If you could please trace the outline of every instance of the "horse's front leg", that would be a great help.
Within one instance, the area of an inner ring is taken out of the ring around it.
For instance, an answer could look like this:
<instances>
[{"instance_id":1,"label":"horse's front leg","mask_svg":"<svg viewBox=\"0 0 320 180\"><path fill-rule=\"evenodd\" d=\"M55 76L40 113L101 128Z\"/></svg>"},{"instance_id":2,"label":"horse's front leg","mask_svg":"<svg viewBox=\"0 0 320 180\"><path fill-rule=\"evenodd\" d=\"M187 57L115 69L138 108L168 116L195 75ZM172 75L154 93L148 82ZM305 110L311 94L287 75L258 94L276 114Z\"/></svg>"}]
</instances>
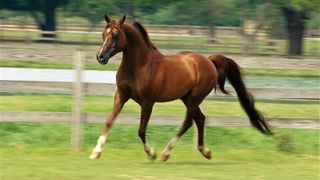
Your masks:
<instances>
[{"instance_id":1,"label":"horse's front leg","mask_svg":"<svg viewBox=\"0 0 320 180\"><path fill-rule=\"evenodd\" d=\"M141 117L139 130L138 134L144 146L144 149L147 154L150 158L150 159L155 160L157 157L155 150L155 149L150 146L145 137L146 135L146 129L151 115L154 103L142 103L141 106Z\"/></svg>"},{"instance_id":2,"label":"horse's front leg","mask_svg":"<svg viewBox=\"0 0 320 180\"><path fill-rule=\"evenodd\" d=\"M104 145L108 135L110 129L114 121L121 110L123 106L128 99L128 97L124 95L121 91L117 90L115 94L114 103L114 105L112 111L107 120L102 134L99 138L96 146L89 157L91 159L98 159L100 156L102 151L103 145Z\"/></svg>"}]
</instances>

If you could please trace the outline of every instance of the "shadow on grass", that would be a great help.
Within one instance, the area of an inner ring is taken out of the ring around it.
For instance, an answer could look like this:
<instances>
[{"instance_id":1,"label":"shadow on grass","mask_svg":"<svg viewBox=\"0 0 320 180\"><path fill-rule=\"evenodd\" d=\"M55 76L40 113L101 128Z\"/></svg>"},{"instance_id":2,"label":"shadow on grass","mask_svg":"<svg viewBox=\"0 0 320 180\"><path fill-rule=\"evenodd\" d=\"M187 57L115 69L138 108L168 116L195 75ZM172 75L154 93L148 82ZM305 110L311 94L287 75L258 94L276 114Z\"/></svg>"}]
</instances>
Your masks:
<instances>
[{"instance_id":1,"label":"shadow on grass","mask_svg":"<svg viewBox=\"0 0 320 180\"><path fill-rule=\"evenodd\" d=\"M167 162L161 162L157 161L153 162L152 161L143 163L140 164L144 165L169 165L167 166L174 165L197 165L212 166L229 165L237 165L246 164L242 162L216 162L213 160L209 161L204 159L203 161L191 161L193 160L186 161L182 161L170 162L170 160Z\"/></svg>"}]
</instances>

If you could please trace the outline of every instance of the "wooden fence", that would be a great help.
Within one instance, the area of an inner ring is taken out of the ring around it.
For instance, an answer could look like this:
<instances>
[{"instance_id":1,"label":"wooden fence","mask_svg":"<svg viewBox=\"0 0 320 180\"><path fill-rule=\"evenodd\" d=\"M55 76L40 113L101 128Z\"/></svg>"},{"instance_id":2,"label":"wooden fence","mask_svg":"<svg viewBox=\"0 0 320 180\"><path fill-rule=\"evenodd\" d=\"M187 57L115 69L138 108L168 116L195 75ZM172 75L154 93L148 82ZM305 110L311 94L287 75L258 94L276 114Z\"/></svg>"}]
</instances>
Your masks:
<instances>
[{"instance_id":1,"label":"wooden fence","mask_svg":"<svg viewBox=\"0 0 320 180\"><path fill-rule=\"evenodd\" d=\"M75 149L79 149L81 147L82 129L82 124L85 122L102 122L104 118L101 114L90 114L82 112L82 97L85 92L90 94L94 93L99 95L102 91L104 95L109 94L113 94L115 91L115 84L82 83L82 79L81 72L84 66L84 62L83 59L85 56L83 52L75 52L74 57L74 65L76 81L74 83L52 82L41 82L11 81L1 80L1 92L20 92L65 93L69 93L74 94L73 113L50 112L1 112L0 122L19 122L23 121L42 122L55 122L66 121L72 123L72 145ZM258 98L270 99L286 98L284 99L293 98L303 98L320 99L318 89L281 89L259 88L252 89ZM272 125L277 127L296 128L314 128L319 129L319 121L309 120L286 120L276 119L271 122ZM214 118L212 117L208 119L209 125L228 126L249 126L248 121L243 118ZM173 117L156 117L156 124L175 124L179 121L180 123L181 118ZM128 119L138 119L134 116L122 116L120 122L125 123L129 123ZM169 119L175 119L172 121L166 121ZM133 120L132 123L139 123ZM214 95L213 91L210 95Z\"/></svg>"},{"instance_id":2,"label":"wooden fence","mask_svg":"<svg viewBox=\"0 0 320 180\"><path fill-rule=\"evenodd\" d=\"M61 122L70 123L73 117L73 113L67 112L1 112L1 122L53 122L51 123ZM274 118L269 121L272 127L281 128L306 129L320 129L320 120L296 119L286 119ZM237 127L250 127L250 121L245 117L206 117L206 125L209 126ZM167 116L164 115L160 116L152 116L149 124L158 125L181 125L184 117L182 116ZM108 112L103 113L82 113L83 123L99 123L104 124L107 116ZM120 114L116 121L117 124L139 124L140 120L140 116L131 114Z\"/></svg>"},{"instance_id":3,"label":"wooden fence","mask_svg":"<svg viewBox=\"0 0 320 180\"><path fill-rule=\"evenodd\" d=\"M267 34L255 34L257 35L244 34L241 28L237 27L215 27L214 38L209 34L210 27L202 26L186 26L164 25L145 25L152 39L157 46L170 48L174 47L180 49L204 51L213 51L221 53L226 53L243 54L247 55L251 54L266 55L282 55L286 54L286 43L284 39L279 39L269 38ZM30 43L41 40L52 40L56 43L74 43L97 44L101 43L101 33L103 29L103 24L91 29L88 25L68 24L68 26L58 26L58 30L54 32L42 31L37 28L37 26L28 24L0 24L1 36L1 40L18 40ZM320 32L316 31L306 31L305 46L305 55L317 55L320 50ZM54 39L45 37L41 37L41 33L50 34L54 34L58 36Z\"/></svg>"},{"instance_id":4,"label":"wooden fence","mask_svg":"<svg viewBox=\"0 0 320 180\"><path fill-rule=\"evenodd\" d=\"M206 49L210 52L214 50L221 53L252 54L261 54L280 55L285 54L284 40L257 37L249 38L243 34L241 29L231 27L215 28L216 32L215 37L210 37L208 31L208 27L194 26L158 26L150 25L145 27L147 28L152 39L159 46L173 47L187 49L197 49L202 51ZM109 94L113 94L115 89L115 84L109 84L82 83L80 73L83 65L79 64L84 56L79 51L74 59L76 68L77 80L74 84L70 83L27 82L7 81L1 81L1 92L41 92L70 93L74 95L74 101L73 114L67 113L31 112L27 113L17 112L1 112L1 117L0 121L12 121L16 122L23 121L44 121L48 122L65 121L72 123L72 146L77 149L81 146L82 128L82 123L87 122L99 122L103 121L105 115L87 114L82 111L82 97L83 93L96 93L103 92ZM86 26L72 25L65 27L59 27L57 32L45 32L38 30L36 26L32 25L0 24L0 34L1 40L18 40L27 42L28 46L35 41L51 39L41 37L40 34L45 33L57 34L58 38L53 40L56 43L74 43L101 44L101 27L94 29L90 29ZM270 99L271 98L305 98L320 99L318 89L278 89L256 88L252 90L258 98ZM306 128L315 128L319 129L319 121L307 120L291 120L286 121L282 120L274 120L271 124L277 127ZM248 121L241 118L209 118L208 125L231 126L249 126ZM178 119L180 124L181 118L171 117L157 117L155 122L159 124L178 124L176 120ZM319 47L319 38L308 38L310 44L315 44L308 51L309 55L318 55ZM120 122L129 123L128 118L132 119L135 116L122 117ZM163 121L163 119L172 119L172 121ZM139 121L132 121L136 123Z\"/></svg>"},{"instance_id":5,"label":"wooden fence","mask_svg":"<svg viewBox=\"0 0 320 180\"><path fill-rule=\"evenodd\" d=\"M12 93L22 93L20 92L29 93L42 93L73 94L74 88L72 83L64 82L49 82L27 81L0 81L1 87L0 92L5 93L9 92ZM293 99L297 100L302 99L320 99L319 89L313 89L301 88L297 89L289 88L248 88L254 94L256 98L261 99ZM82 90L84 94L89 94L102 95L113 96L115 92L116 88L116 84L98 83L82 83ZM226 95L212 91L209 95L209 97L227 97ZM228 86L227 85L227 90L235 94L234 89Z\"/></svg>"}]
</instances>

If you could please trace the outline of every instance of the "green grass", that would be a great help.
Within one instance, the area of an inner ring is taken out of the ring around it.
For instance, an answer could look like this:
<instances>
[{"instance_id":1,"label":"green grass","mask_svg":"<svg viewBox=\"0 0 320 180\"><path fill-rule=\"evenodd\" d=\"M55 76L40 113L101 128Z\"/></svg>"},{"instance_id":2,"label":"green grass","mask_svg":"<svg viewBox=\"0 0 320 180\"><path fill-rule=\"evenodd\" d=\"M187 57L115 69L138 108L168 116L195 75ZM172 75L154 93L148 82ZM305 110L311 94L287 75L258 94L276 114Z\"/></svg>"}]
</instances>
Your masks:
<instances>
[{"instance_id":1,"label":"green grass","mask_svg":"<svg viewBox=\"0 0 320 180\"><path fill-rule=\"evenodd\" d=\"M209 161L203 158L194 146L194 129L190 129L177 144L169 160L165 163L151 162L146 156L137 134L138 125L116 125L112 128L100 160L96 161L88 160L88 156L95 143L103 125L85 124L84 129L84 142L82 151L70 151L70 125L63 123L0 123L0 179L133 179L271 179L319 179L319 130L299 130L277 129L274 137L267 137L250 128L232 128L208 127L206 133L206 144L213 152L213 159ZM160 152L175 134L179 126L148 126L148 137L150 144Z\"/></svg>"},{"instance_id":2,"label":"green grass","mask_svg":"<svg viewBox=\"0 0 320 180\"><path fill-rule=\"evenodd\" d=\"M72 105L72 95L50 94L2 94L0 97L0 111L41 111L64 112L70 112ZM319 101L303 101L265 100L257 100L257 108L264 113L267 117L286 118L317 119L319 119L319 112L320 106ZM233 98L214 98L205 100L202 106L206 115L208 116L221 117L247 117L241 108L237 99ZM111 112L113 104L113 97L107 96L90 95L84 97L84 111L89 112ZM184 116L185 112L185 107L181 101L172 101L174 102L162 103L157 103L154 108L152 115L173 115ZM140 114L140 108L134 101L130 100L125 105L122 111L125 114Z\"/></svg>"},{"instance_id":3,"label":"green grass","mask_svg":"<svg viewBox=\"0 0 320 180\"><path fill-rule=\"evenodd\" d=\"M247 75L266 76L273 76L292 77L320 77L320 72L317 70L312 70L286 69L273 69L255 68L245 68L244 70L244 74Z\"/></svg>"},{"instance_id":4,"label":"green grass","mask_svg":"<svg viewBox=\"0 0 320 180\"><path fill-rule=\"evenodd\" d=\"M244 70L244 74L247 75L271 76L297 77L320 77L320 75L319 71L315 70L307 70L285 69L275 69L253 68L245 68ZM31 68L41 68L64 69L72 69L74 65L70 62L51 62L44 60L0 60L0 67L8 67ZM115 71L119 68L119 64L110 63L108 64L109 65L103 66L95 62L87 62L85 66L85 69L90 70L111 70Z\"/></svg>"},{"instance_id":5,"label":"green grass","mask_svg":"<svg viewBox=\"0 0 320 180\"><path fill-rule=\"evenodd\" d=\"M9 67L28 68L41 68L60 69L73 69L73 63L69 62L49 62L45 60L0 60L0 67ZM110 63L108 65L104 66L101 65L96 62L89 62L85 64L85 69L92 70L111 70L115 71L118 69L119 65L120 64L116 64Z\"/></svg>"}]
</instances>

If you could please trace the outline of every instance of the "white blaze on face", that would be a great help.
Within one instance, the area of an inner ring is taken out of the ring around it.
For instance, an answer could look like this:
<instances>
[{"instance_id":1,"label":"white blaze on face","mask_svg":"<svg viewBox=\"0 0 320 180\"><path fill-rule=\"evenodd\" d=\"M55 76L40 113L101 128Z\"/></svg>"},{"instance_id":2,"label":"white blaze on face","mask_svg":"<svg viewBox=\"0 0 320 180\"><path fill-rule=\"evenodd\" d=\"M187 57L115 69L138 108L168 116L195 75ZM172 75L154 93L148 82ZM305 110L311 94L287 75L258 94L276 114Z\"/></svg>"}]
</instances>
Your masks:
<instances>
[{"instance_id":1,"label":"white blaze on face","mask_svg":"<svg viewBox=\"0 0 320 180\"><path fill-rule=\"evenodd\" d=\"M99 52L99 54L101 54L107 42L108 38L106 36L105 39L101 48ZM105 30L107 31L106 32L108 33L112 30L109 28Z\"/></svg>"},{"instance_id":2,"label":"white blaze on face","mask_svg":"<svg viewBox=\"0 0 320 180\"><path fill-rule=\"evenodd\" d=\"M106 31L108 34L111 30L111 28L107 28Z\"/></svg>"}]
</instances>

